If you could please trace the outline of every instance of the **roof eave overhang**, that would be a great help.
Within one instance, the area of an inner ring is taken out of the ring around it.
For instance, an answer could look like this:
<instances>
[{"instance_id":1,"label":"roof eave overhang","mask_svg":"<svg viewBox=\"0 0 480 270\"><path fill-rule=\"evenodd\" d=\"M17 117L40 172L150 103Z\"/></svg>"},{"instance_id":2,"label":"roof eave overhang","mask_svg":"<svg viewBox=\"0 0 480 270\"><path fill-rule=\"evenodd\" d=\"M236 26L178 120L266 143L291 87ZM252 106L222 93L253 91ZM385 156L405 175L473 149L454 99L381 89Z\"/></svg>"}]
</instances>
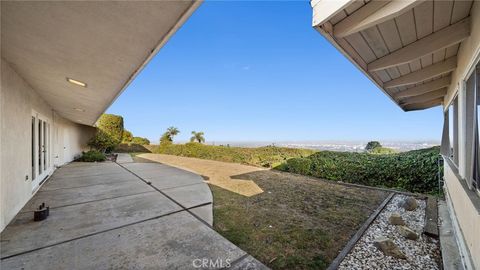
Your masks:
<instances>
[{"instance_id":1,"label":"roof eave overhang","mask_svg":"<svg viewBox=\"0 0 480 270\"><path fill-rule=\"evenodd\" d=\"M323 36L339 51L358 69L372 82L395 104L401 109L406 112L408 110L406 110L396 102L396 101L367 71L358 64L358 62L353 59L351 55L346 52L337 42L333 36L329 32L325 30L325 26L329 26L327 21L326 25L313 25L314 28Z\"/></svg>"},{"instance_id":2,"label":"roof eave overhang","mask_svg":"<svg viewBox=\"0 0 480 270\"><path fill-rule=\"evenodd\" d=\"M428 33L412 43L408 43L399 49L395 49L371 62L366 62L364 55L360 55L345 38L354 33L358 33L398 17L403 14L409 12L426 1L422 0L394 0L390 1L374 0L362 5L354 0L312 0L311 4L313 11L312 26L364 74L396 104L404 111L413 111L426 109L440 105L443 105L445 96L449 85L445 85L446 81L450 83L451 73L455 70L457 63L456 55L446 57L440 62L434 62L426 66L422 66L420 70L412 68L409 74L402 74L398 80L392 76L390 80L379 76L376 71L383 70L405 64L422 57L421 53L427 53L433 57L433 53L460 44L470 36L471 22L468 12L452 22ZM415 82L413 77L424 76ZM410 75L409 80L405 80Z\"/></svg>"},{"instance_id":3,"label":"roof eave overhang","mask_svg":"<svg viewBox=\"0 0 480 270\"><path fill-rule=\"evenodd\" d=\"M139 66L135 70L129 77L126 82L107 106L102 111L106 111L118 98L132 82L145 67L151 60L177 31L188 19L196 10L203 2L203 0L196 0L192 2L190 7L185 11L177 22L159 42L157 45ZM96 121L89 124L93 127L103 113L98 115Z\"/></svg>"}]
</instances>

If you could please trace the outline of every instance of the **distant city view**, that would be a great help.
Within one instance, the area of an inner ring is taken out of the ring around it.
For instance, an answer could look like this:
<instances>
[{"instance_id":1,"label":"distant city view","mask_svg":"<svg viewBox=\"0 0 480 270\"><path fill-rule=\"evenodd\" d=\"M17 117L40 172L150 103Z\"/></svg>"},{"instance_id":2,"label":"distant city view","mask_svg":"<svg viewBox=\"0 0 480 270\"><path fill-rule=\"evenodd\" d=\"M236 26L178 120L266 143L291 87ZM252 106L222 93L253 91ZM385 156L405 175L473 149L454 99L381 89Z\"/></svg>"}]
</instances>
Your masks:
<instances>
[{"instance_id":1,"label":"distant city view","mask_svg":"<svg viewBox=\"0 0 480 270\"><path fill-rule=\"evenodd\" d=\"M318 150L340 151L351 152L362 152L369 141L290 141L268 142L249 142L227 141L218 141L214 142L212 141L205 143L211 145L226 145L242 147L258 147L272 145L280 147L300 148ZM440 141L379 141L385 147L391 148L397 151L401 152L432 147L440 144Z\"/></svg>"}]
</instances>

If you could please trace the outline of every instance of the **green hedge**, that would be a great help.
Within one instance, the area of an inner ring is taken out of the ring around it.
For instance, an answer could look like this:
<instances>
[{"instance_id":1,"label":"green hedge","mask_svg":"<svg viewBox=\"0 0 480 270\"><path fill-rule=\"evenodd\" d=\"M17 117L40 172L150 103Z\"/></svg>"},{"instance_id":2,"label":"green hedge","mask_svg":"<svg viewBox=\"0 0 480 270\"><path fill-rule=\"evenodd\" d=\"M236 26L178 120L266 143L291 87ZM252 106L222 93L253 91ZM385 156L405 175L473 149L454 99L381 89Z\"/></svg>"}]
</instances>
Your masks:
<instances>
[{"instance_id":1,"label":"green hedge","mask_svg":"<svg viewBox=\"0 0 480 270\"><path fill-rule=\"evenodd\" d=\"M114 150L114 152L125 153L151 153L151 151L147 148L145 147L149 145L144 145L132 143L125 144L127 143L123 143L118 145L117 145Z\"/></svg>"},{"instance_id":2,"label":"green hedge","mask_svg":"<svg viewBox=\"0 0 480 270\"><path fill-rule=\"evenodd\" d=\"M286 148L270 146L255 148L220 146L205 145L198 143L187 143L185 144L164 144L150 148L152 152L157 153L197 158L239 163L264 167L275 167L293 157L304 157L312 154L316 151L303 149Z\"/></svg>"},{"instance_id":3,"label":"green hedge","mask_svg":"<svg viewBox=\"0 0 480 270\"><path fill-rule=\"evenodd\" d=\"M316 153L306 158L289 160L284 164L280 165L275 169L296 173L332 180L347 182L365 185L396 188L413 192L430 193L438 193L438 167L437 162L439 154L439 147L431 148L400 153L388 154L385 155L377 154L321 151Z\"/></svg>"},{"instance_id":4,"label":"green hedge","mask_svg":"<svg viewBox=\"0 0 480 270\"><path fill-rule=\"evenodd\" d=\"M311 159L307 158L290 158L292 159L287 160L286 164L288 169L290 172L299 174L308 175L310 172L312 162Z\"/></svg>"},{"instance_id":5,"label":"green hedge","mask_svg":"<svg viewBox=\"0 0 480 270\"><path fill-rule=\"evenodd\" d=\"M121 116L109 114L103 114L99 119L96 124L97 128L96 130L96 134L88 141L88 145L93 148L102 152L111 152L117 145L121 143L124 134L123 119Z\"/></svg>"},{"instance_id":6,"label":"green hedge","mask_svg":"<svg viewBox=\"0 0 480 270\"><path fill-rule=\"evenodd\" d=\"M437 163L439 152L439 147L425 149L399 153L383 154L319 151L303 149L286 148L270 146L255 148L220 146L205 145L198 143L188 143L186 144L177 144L151 145L146 147L154 153L165 154L238 163L273 168L279 170L331 180L374 186L393 188L414 192L427 193L438 193L438 167Z\"/></svg>"},{"instance_id":7,"label":"green hedge","mask_svg":"<svg viewBox=\"0 0 480 270\"><path fill-rule=\"evenodd\" d=\"M151 144L150 143L150 142L147 138L139 137L133 137L131 141L132 144L147 145Z\"/></svg>"},{"instance_id":8,"label":"green hedge","mask_svg":"<svg viewBox=\"0 0 480 270\"><path fill-rule=\"evenodd\" d=\"M99 119L96 124L98 128L110 136L114 143L119 145L122 141L124 130L124 125L122 116L110 114L102 114L102 115Z\"/></svg>"}]
</instances>

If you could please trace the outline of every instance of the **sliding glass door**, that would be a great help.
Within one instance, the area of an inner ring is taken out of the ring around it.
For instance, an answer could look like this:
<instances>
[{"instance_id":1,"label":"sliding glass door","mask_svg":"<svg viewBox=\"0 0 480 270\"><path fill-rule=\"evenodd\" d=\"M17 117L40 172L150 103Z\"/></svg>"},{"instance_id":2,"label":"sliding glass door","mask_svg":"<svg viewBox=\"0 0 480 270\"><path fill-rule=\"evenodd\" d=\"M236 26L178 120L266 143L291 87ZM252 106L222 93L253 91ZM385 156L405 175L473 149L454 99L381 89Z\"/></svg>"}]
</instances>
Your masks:
<instances>
[{"instance_id":1,"label":"sliding glass door","mask_svg":"<svg viewBox=\"0 0 480 270\"><path fill-rule=\"evenodd\" d=\"M36 189L46 178L50 174L51 170L51 163L50 128L50 124L49 120L45 117L33 111L32 116L32 128L31 132L32 138L31 143L32 141L32 152L31 156L32 170L31 174L32 176L32 189Z\"/></svg>"}]
</instances>

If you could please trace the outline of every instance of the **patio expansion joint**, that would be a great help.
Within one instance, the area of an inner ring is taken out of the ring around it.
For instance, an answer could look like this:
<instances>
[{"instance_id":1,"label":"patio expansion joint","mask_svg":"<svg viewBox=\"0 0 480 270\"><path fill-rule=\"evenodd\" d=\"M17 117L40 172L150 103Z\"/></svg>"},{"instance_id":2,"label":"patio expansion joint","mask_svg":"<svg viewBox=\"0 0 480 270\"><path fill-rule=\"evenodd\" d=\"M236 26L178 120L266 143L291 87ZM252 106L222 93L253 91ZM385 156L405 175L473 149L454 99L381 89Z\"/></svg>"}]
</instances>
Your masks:
<instances>
[{"instance_id":1,"label":"patio expansion joint","mask_svg":"<svg viewBox=\"0 0 480 270\"><path fill-rule=\"evenodd\" d=\"M160 189L151 184L148 183L150 182L146 180L132 171L122 165L123 164L116 163L116 164L132 174L145 183L169 199L184 210L208 227L213 230L214 230L212 226L188 209L192 209L191 208L187 208L180 203L164 192Z\"/></svg>"},{"instance_id":2,"label":"patio expansion joint","mask_svg":"<svg viewBox=\"0 0 480 270\"><path fill-rule=\"evenodd\" d=\"M111 197L107 198L100 199L87 201L76 203L58 206L54 207L50 207L50 209L56 209L61 208L78 205L85 204L93 202L97 202L102 201L114 199L125 197L133 196L143 194L155 192L155 191L151 190L153 191L147 191L136 193L118 196ZM30 210L28 211L21 211L18 213L30 213L35 211Z\"/></svg>"},{"instance_id":3,"label":"patio expansion joint","mask_svg":"<svg viewBox=\"0 0 480 270\"><path fill-rule=\"evenodd\" d=\"M179 188L185 187L198 185L203 184L207 184L203 182L199 183L189 184L181 185L173 187L162 188L161 190L163 191L165 190L169 190Z\"/></svg>"},{"instance_id":4,"label":"patio expansion joint","mask_svg":"<svg viewBox=\"0 0 480 270\"><path fill-rule=\"evenodd\" d=\"M51 244L41 247L21 252L3 257L0 258L0 260L3 260L22 255L30 253L47 248L78 240L81 239L111 231L142 223L144 222L153 220L161 218L186 211L190 213L189 209L194 209L200 207L211 204L212 203L205 203L193 206L188 208L176 210L169 213L133 222L119 226L96 232L84 235L63 241ZM146 193L154 192L155 191L143 192Z\"/></svg>"},{"instance_id":5,"label":"patio expansion joint","mask_svg":"<svg viewBox=\"0 0 480 270\"><path fill-rule=\"evenodd\" d=\"M58 176L63 178L63 181L72 181L78 178L92 177L103 176L120 175L123 173L121 172L112 172L110 173L104 173L94 174L90 174L75 176Z\"/></svg>"},{"instance_id":6,"label":"patio expansion joint","mask_svg":"<svg viewBox=\"0 0 480 270\"><path fill-rule=\"evenodd\" d=\"M119 183L128 182L133 180L122 180L120 181L108 182L96 184L87 185L79 186L75 186L62 188L58 188L45 190L40 190L37 192L47 192L59 190L63 190L77 188L89 187L94 186L110 184Z\"/></svg>"}]
</instances>

